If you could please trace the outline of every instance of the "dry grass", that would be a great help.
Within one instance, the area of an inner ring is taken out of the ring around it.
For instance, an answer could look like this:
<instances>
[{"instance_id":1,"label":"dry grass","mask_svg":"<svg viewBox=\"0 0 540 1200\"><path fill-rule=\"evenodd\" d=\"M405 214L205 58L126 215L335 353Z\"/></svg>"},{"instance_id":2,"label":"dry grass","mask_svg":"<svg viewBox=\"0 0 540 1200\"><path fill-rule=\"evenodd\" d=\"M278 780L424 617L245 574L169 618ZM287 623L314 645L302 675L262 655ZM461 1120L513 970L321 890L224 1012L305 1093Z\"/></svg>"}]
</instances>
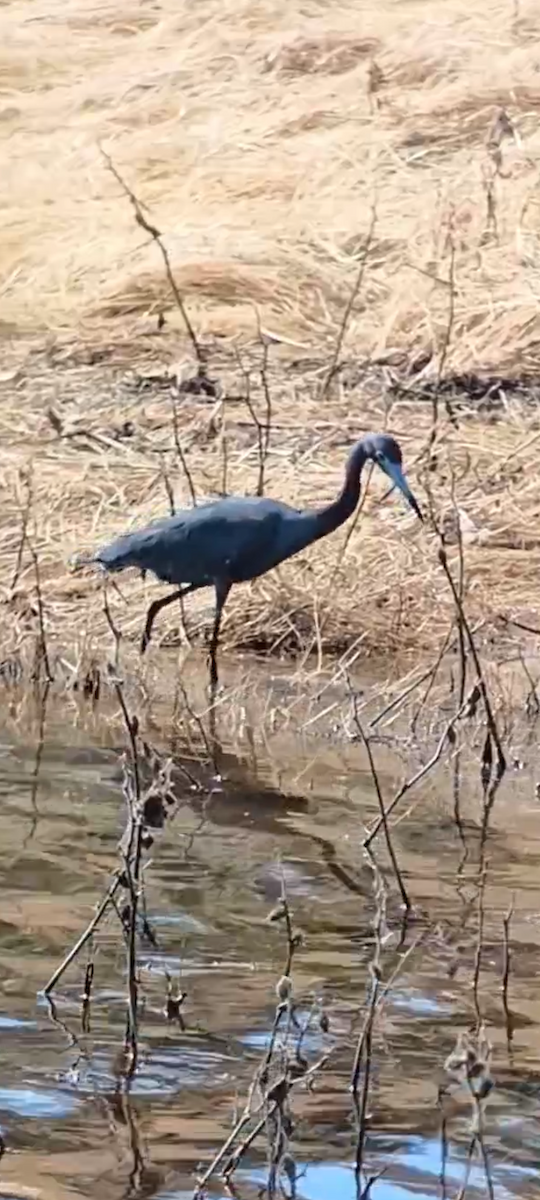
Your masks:
<instances>
[{"instance_id":1,"label":"dry grass","mask_svg":"<svg viewBox=\"0 0 540 1200\"><path fill-rule=\"evenodd\" d=\"M448 330L450 256L454 253L455 311L446 369L521 373L538 371L540 96L536 59L540 22L537 3L388 0L359 9L353 4L205 0L196 6L165 0L159 6L78 0L13 2L0 8L0 119L5 137L0 171L3 375L0 553L8 610L1 643L6 653L35 629L30 560L11 594L26 487L19 474L33 464L32 539L39 556L49 632L61 643L91 649L103 639L102 599L89 576L68 574L68 556L167 509L159 453L164 454L179 502L188 497L174 452L168 391L154 383L141 392L121 382L127 366L163 368L183 358L184 341L155 247L141 231L97 148L100 140L166 236L177 280L200 338L217 346L209 368L233 397L223 403L189 395L178 406L182 441L200 493L220 491L226 442L229 491L253 491L256 478L255 432L239 395L242 385L232 347L254 342L256 304L263 325L301 344L298 350L272 349L274 426L267 491L302 505L331 496L338 486L347 447L365 428L387 424L401 437L410 474L430 430L430 404L390 396L386 371L370 371L360 387L333 386L322 404L316 390L332 352L376 204L376 226L365 278L348 325L344 354L356 360L428 353L432 377ZM225 631L232 645L343 650L363 637L368 648L429 649L448 623L450 608L429 535L395 500L374 503L383 485L374 483L357 533L340 533L233 598ZM535 610L540 557L535 535L540 507L535 412L507 400L502 421L469 417L447 433L433 488L443 508L449 506L449 462L457 474L456 496L466 518L470 610L488 621L497 611ZM138 581L121 589L139 600L129 608L110 596L126 635L140 632L143 589ZM102 351L104 363L84 366L73 358L74 342ZM51 404L61 419L60 434L45 412ZM158 311L168 319L161 336L155 331ZM28 353L37 340L49 353ZM173 611L159 628L178 623Z\"/></svg>"},{"instance_id":2,"label":"dry grass","mask_svg":"<svg viewBox=\"0 0 540 1200\"><path fill-rule=\"evenodd\" d=\"M117 359L109 366L77 366L68 350L47 366L39 354L21 370L16 407L8 401L2 408L4 467L0 553L9 617L3 627L3 651L7 654L37 632L33 562L27 553L14 591L11 587L28 487L20 464L32 462L30 537L38 556L49 633L58 646L88 657L110 649L100 580L91 568L71 573L68 559L167 511L166 471L177 506L190 504L187 482L175 452L170 397L150 360L141 375L123 369ZM356 645L377 654L431 651L452 620L452 602L437 563L435 536L394 496L383 500L384 478L374 472L358 525L345 528L247 588L233 589L223 633L229 645L280 652L348 652ZM470 616L491 623L499 611L529 616L536 609L540 550L540 482L535 470L540 434L534 410L509 403L498 419L464 416L457 430L445 433L431 485L452 545L452 476L464 532ZM409 477L422 500L422 457L431 425L431 404L407 398L380 400L375 369L371 368L361 391L334 390L327 420L314 396L321 366L294 365L276 348L277 365L268 375L274 406L271 452L267 465L266 491L299 505L319 504L339 489L346 452L361 430L389 423L403 445ZM228 492L254 491L258 472L257 442L252 421L238 392L238 366L223 355L213 363L228 398L219 400L187 395L176 400L183 448L199 498L220 494L224 476ZM110 588L109 599L115 620L128 641L139 639L145 607L156 594L156 584L129 573L119 579L122 596ZM187 602L190 634L206 632L214 596L205 592ZM173 608L157 623L157 642L178 627L178 611ZM262 404L255 363L253 359L253 402Z\"/></svg>"},{"instance_id":3,"label":"dry grass","mask_svg":"<svg viewBox=\"0 0 540 1200\"><path fill-rule=\"evenodd\" d=\"M82 327L98 336L108 316L131 320L170 302L154 249L136 228L115 181L108 176L96 144L101 140L166 233L179 278L202 332L252 336L254 300L265 322L320 347L332 341L375 195L379 222L368 282L350 329L350 343L358 352L376 354L390 347L437 346L446 312L446 234L451 211L455 227L457 300L453 366L537 366L539 85L536 65L540 20L536 3L448 0L442 5L388 0L359 9L355 3L313 3L204 0L195 7L166 0L158 6L108 2L10 2L0 12L0 117L6 139L0 181L3 234L0 255L4 320L20 331ZM493 127L501 106L512 125L498 123L502 168L494 178ZM494 184L498 238L489 235L486 186Z\"/></svg>"}]
</instances>

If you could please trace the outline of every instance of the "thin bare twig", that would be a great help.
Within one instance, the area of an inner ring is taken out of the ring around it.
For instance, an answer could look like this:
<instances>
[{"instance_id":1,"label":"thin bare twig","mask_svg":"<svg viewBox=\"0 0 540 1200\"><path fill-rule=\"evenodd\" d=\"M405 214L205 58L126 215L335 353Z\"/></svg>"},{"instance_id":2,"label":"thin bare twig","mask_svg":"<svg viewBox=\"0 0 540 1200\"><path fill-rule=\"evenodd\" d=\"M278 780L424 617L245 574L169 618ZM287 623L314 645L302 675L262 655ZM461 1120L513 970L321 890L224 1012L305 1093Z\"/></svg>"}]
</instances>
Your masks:
<instances>
[{"instance_id":1,"label":"thin bare twig","mask_svg":"<svg viewBox=\"0 0 540 1200\"><path fill-rule=\"evenodd\" d=\"M511 964L510 937L510 927L514 909L512 901L503 919L503 965L501 989L503 1008L505 1015L508 1048L510 1048L513 1032L513 1020L508 1001L508 994L510 978Z\"/></svg>"},{"instance_id":2,"label":"thin bare twig","mask_svg":"<svg viewBox=\"0 0 540 1200\"><path fill-rule=\"evenodd\" d=\"M108 625L113 637L115 649L114 654L114 669L118 674L119 668L119 663L120 647L122 634L115 623L111 613L108 598L108 576L104 572L103 579L103 609Z\"/></svg>"},{"instance_id":3,"label":"thin bare twig","mask_svg":"<svg viewBox=\"0 0 540 1200\"><path fill-rule=\"evenodd\" d=\"M168 473L164 457L161 452L159 456L160 466L160 472L163 482L169 506L170 515L174 516L176 511L173 487L172 486Z\"/></svg>"},{"instance_id":4,"label":"thin bare twig","mask_svg":"<svg viewBox=\"0 0 540 1200\"><path fill-rule=\"evenodd\" d=\"M196 491L185 454L181 444L178 423L178 418L176 406L176 397L175 390L171 388L171 395L170 393L174 443L176 452L187 482L193 506L196 507L197 503Z\"/></svg>"},{"instance_id":5,"label":"thin bare twig","mask_svg":"<svg viewBox=\"0 0 540 1200\"><path fill-rule=\"evenodd\" d=\"M441 757L453 727L463 714L468 704L468 698L451 718L446 725L440 737L436 748L431 758L400 787L385 811L386 819L390 816L405 794L418 784L426 775L430 773ZM375 823L363 843L365 848L369 848L383 824L383 819L381 815Z\"/></svg>"},{"instance_id":6,"label":"thin bare twig","mask_svg":"<svg viewBox=\"0 0 540 1200\"><path fill-rule=\"evenodd\" d=\"M467 1153L464 1179L455 1200L464 1200L468 1186L474 1153L477 1145L480 1149L483 1162L488 1199L494 1200L494 1189L484 1130L484 1113L485 1103L493 1087L493 1083L490 1072L490 1062L491 1048L486 1037L484 1027L480 1024L473 1039L467 1034L461 1033L458 1037L454 1051L449 1055L445 1063L445 1070L458 1085L466 1085L472 1105L474 1126ZM449 1089L443 1088L439 1100Z\"/></svg>"},{"instance_id":7,"label":"thin bare twig","mask_svg":"<svg viewBox=\"0 0 540 1200\"><path fill-rule=\"evenodd\" d=\"M447 1175L448 1147L447 1124L447 1119L443 1108L441 1095L439 1093L439 1108L441 1116L440 1134L441 1150L441 1160L439 1173L440 1193L440 1200L447 1200Z\"/></svg>"},{"instance_id":8,"label":"thin bare twig","mask_svg":"<svg viewBox=\"0 0 540 1200\"><path fill-rule=\"evenodd\" d=\"M481 694L486 717L488 732L497 750L497 760L495 776L490 791L487 803L491 806L494 799L496 790L501 781L506 770L506 760L481 667L480 661L471 627L465 614L463 604L449 567L443 536L439 532L440 546L438 557L449 584L458 616L462 626L474 665L478 684Z\"/></svg>"},{"instance_id":9,"label":"thin bare twig","mask_svg":"<svg viewBox=\"0 0 540 1200\"><path fill-rule=\"evenodd\" d=\"M411 903L405 886L392 841L388 824L387 816L377 771L375 765L370 742L363 729L358 712L356 696L353 692L353 707L355 724L367 753L371 774L377 797L386 844L397 884L399 889L403 905L407 911L411 909Z\"/></svg>"},{"instance_id":10,"label":"thin bare twig","mask_svg":"<svg viewBox=\"0 0 540 1200\"><path fill-rule=\"evenodd\" d=\"M374 948L373 957L369 967L371 981L367 1011L362 1029L357 1042L351 1077L351 1088L356 1124L355 1174L358 1193L360 1190L362 1177L367 1126L367 1112L372 1064L372 1042L374 1025L382 979L381 962L382 938L385 926L386 914L386 893L383 879L371 853L369 857L374 875L374 886L376 905L376 910L373 922L374 938ZM363 1067L361 1092L358 1085Z\"/></svg>"},{"instance_id":11,"label":"thin bare twig","mask_svg":"<svg viewBox=\"0 0 540 1200\"><path fill-rule=\"evenodd\" d=\"M432 424L428 441L427 451L428 461L434 464L434 446L437 439L439 427L439 398L452 337L455 319L455 247L452 216L450 216L446 239L449 250L450 259L449 264L448 287L449 299L447 321L437 369L437 374L431 395L432 401ZM445 404L447 415L452 425L457 426L457 421L451 406L450 400L446 397Z\"/></svg>"},{"instance_id":12,"label":"thin bare twig","mask_svg":"<svg viewBox=\"0 0 540 1200\"><path fill-rule=\"evenodd\" d=\"M266 404L266 415L264 423L260 420L251 395L251 376L249 371L245 366L239 350L235 348L236 359L244 381L244 389L243 400L255 426L257 438L258 466L258 479L255 494L261 497L264 493L265 470L268 454L271 429L272 410L271 395L269 387L267 374L268 366L268 340L262 333L257 313L260 343L262 347L262 361L260 369L261 382Z\"/></svg>"},{"instance_id":13,"label":"thin bare twig","mask_svg":"<svg viewBox=\"0 0 540 1200\"><path fill-rule=\"evenodd\" d=\"M482 758L481 777L484 794L484 821L482 837L485 840L489 815L499 787L506 770L506 760L484 677L473 632L464 608L464 567L462 542L459 551L459 563L458 584L454 579L448 560L445 534L436 516L432 492L427 477L426 489L432 526L439 542L438 559L446 578L452 595L462 650L462 660L466 655L467 647L473 662L478 688L485 712L487 729ZM466 663L462 661L460 692L463 691L466 674ZM496 750L497 760L493 771L493 745Z\"/></svg>"},{"instance_id":14,"label":"thin bare twig","mask_svg":"<svg viewBox=\"0 0 540 1200\"><path fill-rule=\"evenodd\" d=\"M483 947L484 925L485 920L484 903L488 863L483 862L478 891L478 911L477 934L473 974L473 999L477 1022L477 1028L480 1029L483 1019L480 1004L480 979Z\"/></svg>"},{"instance_id":15,"label":"thin bare twig","mask_svg":"<svg viewBox=\"0 0 540 1200\"><path fill-rule=\"evenodd\" d=\"M135 194L122 177L111 157L100 145L99 148L103 158L109 170L129 200L133 209L136 223L147 233L157 245L163 258L166 274L175 302L184 322L185 327L193 348L199 366L203 367L206 360L196 336L174 276L170 262L170 258L161 233L147 218L144 214L142 206Z\"/></svg>"},{"instance_id":16,"label":"thin bare twig","mask_svg":"<svg viewBox=\"0 0 540 1200\"><path fill-rule=\"evenodd\" d=\"M118 872L113 879L94 916L83 933L50 978L43 990L46 996L53 990L68 967L77 957L100 923L106 911L122 885L121 872Z\"/></svg>"},{"instance_id":17,"label":"thin bare twig","mask_svg":"<svg viewBox=\"0 0 540 1200\"><path fill-rule=\"evenodd\" d=\"M23 477L26 488L26 502L21 513L21 532L14 571L10 587L10 594L14 592L21 572L24 549L25 544L27 540L27 532L31 512L33 495L32 486L32 477L29 470Z\"/></svg>"},{"instance_id":18,"label":"thin bare twig","mask_svg":"<svg viewBox=\"0 0 540 1200\"><path fill-rule=\"evenodd\" d=\"M266 412L263 430L262 452L260 462L260 469L257 493L261 497L264 493L264 474L266 462L268 458L272 424L272 398L268 379L269 351L270 341L263 333L258 308L256 312L257 320L258 335L262 350L262 360L260 368L261 385L265 399Z\"/></svg>"},{"instance_id":19,"label":"thin bare twig","mask_svg":"<svg viewBox=\"0 0 540 1200\"><path fill-rule=\"evenodd\" d=\"M38 662L34 675L36 679L40 677L41 663L45 669L45 677L47 682L52 683L54 678L52 672L48 653L45 629L44 609L42 596L38 556L26 533L26 540L31 557L34 564L36 596L38 613L39 633L39 643Z\"/></svg>"},{"instance_id":20,"label":"thin bare twig","mask_svg":"<svg viewBox=\"0 0 540 1200\"><path fill-rule=\"evenodd\" d=\"M319 395L320 400L325 399L332 381L338 369L343 345L352 312L362 286L377 222L377 210L375 201L372 208L370 223L363 248L360 265L343 314L330 364L323 378Z\"/></svg>"},{"instance_id":21,"label":"thin bare twig","mask_svg":"<svg viewBox=\"0 0 540 1200\"><path fill-rule=\"evenodd\" d=\"M129 1052L128 1078L132 1077L136 1070L138 1061L138 996L137 945L136 941L139 906L141 895L141 865L143 845L144 820L143 816L139 751L137 742L139 723L137 716L130 716L124 695L122 681L118 678L113 678L112 683L122 713L129 742L131 765L130 774L125 767L123 789L128 808L128 826L126 842L122 848L124 866L123 881L129 896L128 916L122 922L126 929L127 941L128 1006L126 1029L126 1048Z\"/></svg>"}]
</instances>

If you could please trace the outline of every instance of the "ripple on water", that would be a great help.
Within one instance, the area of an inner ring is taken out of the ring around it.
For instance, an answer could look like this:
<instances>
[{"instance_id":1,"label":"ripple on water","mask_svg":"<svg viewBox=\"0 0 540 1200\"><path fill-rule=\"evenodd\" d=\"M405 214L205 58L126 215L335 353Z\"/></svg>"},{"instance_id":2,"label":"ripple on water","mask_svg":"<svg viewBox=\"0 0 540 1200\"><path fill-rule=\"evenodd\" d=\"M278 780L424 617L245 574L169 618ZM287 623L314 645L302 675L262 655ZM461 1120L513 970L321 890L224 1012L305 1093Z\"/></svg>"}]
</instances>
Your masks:
<instances>
[{"instance_id":1,"label":"ripple on water","mask_svg":"<svg viewBox=\"0 0 540 1200\"><path fill-rule=\"evenodd\" d=\"M92 773L84 765L85 753L66 753L68 723L63 721L34 789L36 744L26 747L24 777L3 757L0 764L10 805L0 807L0 983L2 1062L0 1125L9 1149L1 1165L9 1183L33 1184L45 1158L52 1197L66 1186L94 1200L127 1193L135 1128L140 1128L149 1170L163 1171L152 1194L162 1200L190 1200L199 1164L208 1164L227 1136L268 1047L287 950L285 923L267 919L285 884L295 930L303 932L291 969L299 1023L310 1021L301 1048L310 1066L328 1048L331 1055L310 1093L298 1086L291 1101L295 1130L291 1151L300 1153L297 1200L355 1200L354 1131L349 1086L351 1063L369 988L376 910L371 869L363 860L359 842L378 812L371 779L348 750L345 771L334 749L315 744L306 766L301 745L291 743L291 761L279 752L280 790L274 768L229 755L221 789L203 811L187 799L154 847L145 874L148 917L156 942L140 945L140 1066L128 1089L125 1083L126 977L125 945L113 911L90 946L95 966L89 1032L81 1029L81 1002L88 951L68 970L55 997L57 1022L39 990L85 927L116 868L123 817L120 764L121 744L104 752ZM417 918L398 946L399 897L389 875L386 920L391 934L382 951L382 981L392 981L376 1019L367 1161L369 1173L385 1172L372 1189L372 1200L432 1200L441 1194L437 1080L460 1032L475 1021L470 989L477 944L478 815L482 802L476 766L463 778L468 858L452 825L453 781L442 765L433 791L418 789L418 803L392 831ZM486 1128L497 1200L530 1200L539 1193L537 1104L540 1070L537 970L540 948L540 806L530 809L530 784L521 776L498 795L489 836L480 999L493 1052L491 1068L495 1085L486 1110ZM448 1123L448 1192L457 1195L464 1179L471 1110L456 1104ZM514 1019L512 1047L501 1002L502 920L513 898L509 1002ZM254 1200L266 1176L264 1134L242 1159L242 1200ZM377 745L379 774L389 797L410 764L401 760L397 768ZM475 1159L468 1189L471 1200L485 1200L485 1176ZM167 997L186 991L181 1021L166 1023ZM322 1035L316 1020L319 1001L328 1015L330 1030ZM179 755L178 743L171 749L159 725L157 751ZM83 727L73 731L73 741L93 738ZM224 1190L217 1179L208 1194L221 1199Z\"/></svg>"}]
</instances>

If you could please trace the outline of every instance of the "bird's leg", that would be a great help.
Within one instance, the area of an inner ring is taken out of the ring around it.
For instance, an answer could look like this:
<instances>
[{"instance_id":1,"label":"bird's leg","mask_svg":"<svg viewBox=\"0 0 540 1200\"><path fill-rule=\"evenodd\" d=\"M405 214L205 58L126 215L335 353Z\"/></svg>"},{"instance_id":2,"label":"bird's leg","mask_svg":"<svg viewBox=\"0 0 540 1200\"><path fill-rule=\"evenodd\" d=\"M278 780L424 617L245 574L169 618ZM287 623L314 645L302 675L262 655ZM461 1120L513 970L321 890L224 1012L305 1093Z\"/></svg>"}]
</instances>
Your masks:
<instances>
[{"instance_id":1,"label":"bird's leg","mask_svg":"<svg viewBox=\"0 0 540 1200\"><path fill-rule=\"evenodd\" d=\"M153 626L156 616L162 609L178 599L197 589L197 585L187 585L166 596L159 599L153 602L148 609L145 627L142 637L140 650L143 655L150 640Z\"/></svg>"},{"instance_id":2,"label":"bird's leg","mask_svg":"<svg viewBox=\"0 0 540 1200\"><path fill-rule=\"evenodd\" d=\"M212 694L218 682L218 676L216 655L219 639L221 620L223 611L230 589L231 584L220 581L215 583L216 601L216 605L214 623L210 645L209 660L210 658L210 679Z\"/></svg>"}]
</instances>

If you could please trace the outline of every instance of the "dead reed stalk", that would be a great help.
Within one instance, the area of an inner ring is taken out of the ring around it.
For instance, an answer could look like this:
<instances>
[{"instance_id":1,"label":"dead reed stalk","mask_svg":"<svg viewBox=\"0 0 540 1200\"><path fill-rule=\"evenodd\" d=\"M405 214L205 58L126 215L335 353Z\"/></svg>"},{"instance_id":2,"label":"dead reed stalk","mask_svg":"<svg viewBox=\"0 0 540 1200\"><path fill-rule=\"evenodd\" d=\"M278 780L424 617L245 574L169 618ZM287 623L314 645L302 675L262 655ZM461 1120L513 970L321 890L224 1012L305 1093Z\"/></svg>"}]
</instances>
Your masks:
<instances>
[{"instance_id":1,"label":"dead reed stalk","mask_svg":"<svg viewBox=\"0 0 540 1200\"><path fill-rule=\"evenodd\" d=\"M501 985L502 1003L505 1017L507 1044L510 1051L513 1034L514 1022L508 999L509 987L511 971L511 952L510 945L511 923L513 912L513 900L503 918L503 964Z\"/></svg>"},{"instance_id":2,"label":"dead reed stalk","mask_svg":"<svg viewBox=\"0 0 540 1200\"><path fill-rule=\"evenodd\" d=\"M380 819L388 853L405 912L411 910L411 903L403 880L403 876L399 866L388 823L382 792L370 742L365 733L360 721L356 695L352 693L354 720L355 726L367 753L370 771L377 798L380 814Z\"/></svg>"},{"instance_id":3,"label":"dead reed stalk","mask_svg":"<svg viewBox=\"0 0 540 1200\"><path fill-rule=\"evenodd\" d=\"M161 254L166 274L175 303L180 313L198 363L204 375L206 360L194 331L172 269L170 257L161 233L148 219L144 214L142 205L133 191L127 184L116 167L111 157L101 146L100 151L108 169L114 177L131 204L137 225L146 232L157 245Z\"/></svg>"},{"instance_id":4,"label":"dead reed stalk","mask_svg":"<svg viewBox=\"0 0 540 1200\"><path fill-rule=\"evenodd\" d=\"M445 1064L445 1069L452 1081L452 1087L466 1087L471 1101L473 1131L469 1142L464 1180L457 1194L457 1200L464 1200L468 1188L469 1178L475 1150L479 1149L483 1164L487 1196L493 1200L495 1195L490 1162L485 1135L485 1123L484 1119L487 1100L493 1088L493 1081L490 1068L491 1050L484 1028L481 1024L474 1037L460 1033L454 1050L448 1057Z\"/></svg>"},{"instance_id":5,"label":"dead reed stalk","mask_svg":"<svg viewBox=\"0 0 540 1200\"><path fill-rule=\"evenodd\" d=\"M367 1128L366 1124L372 1067L372 1047L375 1018L379 1000L382 982L382 969L381 965L382 939L386 923L386 890L383 878L372 855L369 858L373 873L375 908L373 923L374 945L372 958L369 967L370 982L365 1019L357 1042L351 1077L351 1087L356 1127L355 1172L358 1195L363 1189L365 1147Z\"/></svg>"},{"instance_id":6,"label":"dead reed stalk","mask_svg":"<svg viewBox=\"0 0 540 1200\"><path fill-rule=\"evenodd\" d=\"M307 1083L326 1061L327 1053L310 1065L301 1050L311 1021L318 1012L323 1033L328 1031L328 1017L314 1002L307 1019L302 1025L297 1016L292 975L293 958L302 943L302 934L294 928L283 880L281 898L267 920L284 928L286 946L283 970L276 984L276 1007L265 1053L255 1072L242 1114L231 1132L198 1182L193 1199L198 1200L205 1195L206 1186L218 1169L230 1187L236 1170L257 1138L266 1131L268 1158L268 1194L276 1196L282 1172L290 1179L297 1173L290 1147L293 1125L290 1107L290 1093L298 1083Z\"/></svg>"}]
</instances>

